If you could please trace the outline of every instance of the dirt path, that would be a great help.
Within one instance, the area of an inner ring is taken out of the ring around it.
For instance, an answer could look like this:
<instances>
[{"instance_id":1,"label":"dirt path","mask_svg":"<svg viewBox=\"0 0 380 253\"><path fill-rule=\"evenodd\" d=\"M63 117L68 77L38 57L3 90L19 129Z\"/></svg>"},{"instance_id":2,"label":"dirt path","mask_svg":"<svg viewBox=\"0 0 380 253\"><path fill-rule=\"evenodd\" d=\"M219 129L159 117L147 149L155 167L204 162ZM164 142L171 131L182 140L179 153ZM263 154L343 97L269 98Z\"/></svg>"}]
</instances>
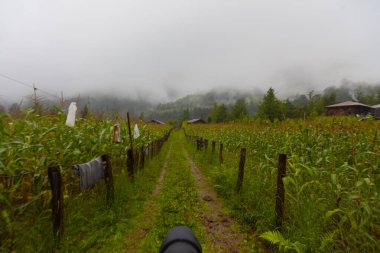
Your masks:
<instances>
[{"instance_id":1,"label":"dirt path","mask_svg":"<svg viewBox=\"0 0 380 253\"><path fill-rule=\"evenodd\" d=\"M154 222L155 214L157 209L154 204L155 197L159 195L161 191L162 187L163 180L165 176L167 169L168 162L170 158L171 145L167 154L165 158L165 162L155 188L152 195L148 201L145 205L143 215L140 216L136 223L140 223L138 230L134 230L129 232L126 237L126 248L125 252L130 253L134 253L138 251L140 244L151 229Z\"/></svg>"},{"instance_id":2,"label":"dirt path","mask_svg":"<svg viewBox=\"0 0 380 253\"><path fill-rule=\"evenodd\" d=\"M215 191L210 186L200 170L189 156L186 150L184 151L190 165L198 186L200 196L203 200L208 208L202 215L203 221L203 225L205 226L207 235L209 239L212 252L228 252L232 253L245 252L251 252L253 242L257 236L252 232L243 232L237 223L223 210L223 206ZM261 252L266 252L265 248L260 244L259 246Z\"/></svg>"},{"instance_id":3,"label":"dirt path","mask_svg":"<svg viewBox=\"0 0 380 253\"><path fill-rule=\"evenodd\" d=\"M183 210L176 206L170 206L174 203L179 204L177 199L173 203L170 199L172 195L167 195L167 200L164 204L157 200L158 195L165 194L162 189L166 173L169 173L167 177L172 179L178 169L182 170L189 165L191 172L189 171L186 178L193 174L195 181L193 185L192 191L197 194L190 195L193 203L200 203L199 209L196 209L196 213L191 213L189 217L193 217L190 223L198 223L200 227L204 226L205 235L205 252L219 253L262 252L268 252L265 248L260 245L254 232L244 228L237 223L223 208L223 204L212 187L208 184L207 180L191 158L185 147L183 141L176 133L177 139L173 139L168 150L163 167L155 188L149 200L145 203L143 212L135 221L135 229L133 229L127 234L125 243L125 252L139 252L147 249L158 248L160 245L156 245L157 235L165 229L167 224L161 222L157 215L164 209L168 207L182 213ZM176 215L168 213L166 218L166 222L175 224L180 221ZM181 200L185 203L192 203L185 198ZM199 201L193 197L199 195ZM181 191L186 190L179 187Z\"/></svg>"}]
</instances>

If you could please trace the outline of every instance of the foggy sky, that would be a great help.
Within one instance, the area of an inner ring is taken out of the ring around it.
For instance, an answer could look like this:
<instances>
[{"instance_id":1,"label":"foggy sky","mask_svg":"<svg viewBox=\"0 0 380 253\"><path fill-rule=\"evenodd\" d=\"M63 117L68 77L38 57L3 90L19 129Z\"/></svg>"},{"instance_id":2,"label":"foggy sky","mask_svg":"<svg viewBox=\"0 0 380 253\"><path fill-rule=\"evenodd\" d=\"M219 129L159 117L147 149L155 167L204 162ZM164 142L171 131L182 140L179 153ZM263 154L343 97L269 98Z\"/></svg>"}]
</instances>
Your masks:
<instances>
[{"instance_id":1,"label":"foggy sky","mask_svg":"<svg viewBox=\"0 0 380 253\"><path fill-rule=\"evenodd\" d=\"M119 0L106 1L94 0L32 0L0 0L0 73L36 86L51 93L59 95L61 91L67 96L92 92L99 93L103 92L151 99L155 101L173 99L186 94L222 87L252 90L256 87L266 90L272 85L279 94L298 93L312 89L320 90L329 85L338 85L343 78L355 81L380 82L380 1L376 0L193 0L137 0L133 1ZM0 77L0 100L20 97L33 93L30 88Z\"/></svg>"}]
</instances>

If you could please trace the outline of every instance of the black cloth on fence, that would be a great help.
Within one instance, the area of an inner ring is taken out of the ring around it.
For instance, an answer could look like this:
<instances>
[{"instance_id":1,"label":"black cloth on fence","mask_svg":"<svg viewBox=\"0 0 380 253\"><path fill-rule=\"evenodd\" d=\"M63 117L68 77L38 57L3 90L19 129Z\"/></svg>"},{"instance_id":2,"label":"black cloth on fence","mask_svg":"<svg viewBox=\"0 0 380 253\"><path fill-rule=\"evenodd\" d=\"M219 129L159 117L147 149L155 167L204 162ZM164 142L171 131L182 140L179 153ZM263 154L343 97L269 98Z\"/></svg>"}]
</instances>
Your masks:
<instances>
[{"instance_id":1,"label":"black cloth on fence","mask_svg":"<svg viewBox=\"0 0 380 253\"><path fill-rule=\"evenodd\" d=\"M99 157L87 163L75 165L73 166L76 171L79 172L80 178L80 186L81 190L86 189L94 185L95 184L104 177L104 167L105 167L101 158L102 157Z\"/></svg>"}]
</instances>

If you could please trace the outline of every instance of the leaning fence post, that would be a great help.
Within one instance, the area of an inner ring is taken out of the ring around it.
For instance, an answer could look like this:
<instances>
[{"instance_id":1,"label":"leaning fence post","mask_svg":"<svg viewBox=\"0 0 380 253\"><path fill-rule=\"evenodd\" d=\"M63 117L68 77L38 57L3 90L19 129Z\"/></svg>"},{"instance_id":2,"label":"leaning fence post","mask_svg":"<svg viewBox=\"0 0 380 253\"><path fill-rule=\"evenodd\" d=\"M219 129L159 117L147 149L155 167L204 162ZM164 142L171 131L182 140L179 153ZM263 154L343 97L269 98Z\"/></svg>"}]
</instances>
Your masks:
<instances>
[{"instance_id":1,"label":"leaning fence post","mask_svg":"<svg viewBox=\"0 0 380 253\"><path fill-rule=\"evenodd\" d=\"M59 237L63 235L64 229L63 216L64 218L64 210L62 182L62 177L60 172L60 168L57 164L48 168L48 176L50 183L52 194L52 210L53 224L53 228L54 236L59 238Z\"/></svg>"},{"instance_id":2,"label":"leaning fence post","mask_svg":"<svg viewBox=\"0 0 380 253\"><path fill-rule=\"evenodd\" d=\"M107 203L110 205L113 203L114 197L114 188L113 175L111 163L108 155L106 154L105 154L101 156L102 161L105 163L104 178L106 186L107 193L106 194Z\"/></svg>"},{"instance_id":3,"label":"leaning fence post","mask_svg":"<svg viewBox=\"0 0 380 253\"><path fill-rule=\"evenodd\" d=\"M132 149L128 149L127 152L127 166L128 176L132 178L133 180L134 172L134 162Z\"/></svg>"},{"instance_id":4,"label":"leaning fence post","mask_svg":"<svg viewBox=\"0 0 380 253\"><path fill-rule=\"evenodd\" d=\"M133 138L131 130L130 121L130 116L128 111L127 113L127 117L128 127L128 132L129 136L130 148L133 156Z\"/></svg>"},{"instance_id":5,"label":"leaning fence post","mask_svg":"<svg viewBox=\"0 0 380 253\"><path fill-rule=\"evenodd\" d=\"M208 145L208 139L205 139L204 141L205 151L207 151Z\"/></svg>"},{"instance_id":6,"label":"leaning fence post","mask_svg":"<svg viewBox=\"0 0 380 253\"><path fill-rule=\"evenodd\" d=\"M241 191L243 181L244 177L244 168L246 156L246 148L241 148L240 156L239 167L238 178L236 188L237 193L240 193Z\"/></svg>"},{"instance_id":7,"label":"leaning fence post","mask_svg":"<svg viewBox=\"0 0 380 253\"><path fill-rule=\"evenodd\" d=\"M287 158L286 154L279 154L278 163L278 170L277 185L276 204L275 208L276 220L276 225L280 227L281 227L283 219L284 200L285 192L283 181L283 179L286 175L286 166Z\"/></svg>"},{"instance_id":8,"label":"leaning fence post","mask_svg":"<svg viewBox=\"0 0 380 253\"><path fill-rule=\"evenodd\" d=\"M219 159L220 164L224 163L223 162L223 145L221 142L220 144Z\"/></svg>"}]
</instances>

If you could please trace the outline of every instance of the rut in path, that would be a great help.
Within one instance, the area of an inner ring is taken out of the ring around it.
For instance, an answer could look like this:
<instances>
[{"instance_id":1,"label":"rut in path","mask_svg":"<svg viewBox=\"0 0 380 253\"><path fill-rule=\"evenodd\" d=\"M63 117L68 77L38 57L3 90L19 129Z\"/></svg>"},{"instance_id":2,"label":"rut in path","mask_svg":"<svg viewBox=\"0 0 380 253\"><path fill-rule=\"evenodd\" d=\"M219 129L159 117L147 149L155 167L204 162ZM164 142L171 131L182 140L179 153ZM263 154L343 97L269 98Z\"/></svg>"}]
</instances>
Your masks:
<instances>
[{"instance_id":1,"label":"rut in path","mask_svg":"<svg viewBox=\"0 0 380 253\"><path fill-rule=\"evenodd\" d=\"M229 252L233 253L244 252L250 252L253 242L251 241L255 240L254 244L259 247L261 252L266 252L265 248L256 240L257 236L253 233L242 232L237 223L228 215L223 210L223 206L216 193L210 186L200 170L195 164L193 160L189 157L188 153L184 150L186 158L187 158L193 173L194 174L201 198L204 200L209 210L207 210L202 214L203 218L203 225L205 226L206 232L210 242L210 247L212 252ZM249 242L248 244L243 241Z\"/></svg>"},{"instance_id":2,"label":"rut in path","mask_svg":"<svg viewBox=\"0 0 380 253\"><path fill-rule=\"evenodd\" d=\"M149 201L145 204L144 209L143 215L140 217L143 219L138 219L142 224L141 228L136 231L136 230L129 232L126 238L126 250L125 252L129 253L133 253L137 252L141 242L142 242L145 237L149 232L154 222L154 216L155 212L154 203L155 197L160 194L162 187L162 183L166 173L168 161L170 159L171 145L167 154L165 158L165 162L163 167L159 178L155 188Z\"/></svg>"}]
</instances>

